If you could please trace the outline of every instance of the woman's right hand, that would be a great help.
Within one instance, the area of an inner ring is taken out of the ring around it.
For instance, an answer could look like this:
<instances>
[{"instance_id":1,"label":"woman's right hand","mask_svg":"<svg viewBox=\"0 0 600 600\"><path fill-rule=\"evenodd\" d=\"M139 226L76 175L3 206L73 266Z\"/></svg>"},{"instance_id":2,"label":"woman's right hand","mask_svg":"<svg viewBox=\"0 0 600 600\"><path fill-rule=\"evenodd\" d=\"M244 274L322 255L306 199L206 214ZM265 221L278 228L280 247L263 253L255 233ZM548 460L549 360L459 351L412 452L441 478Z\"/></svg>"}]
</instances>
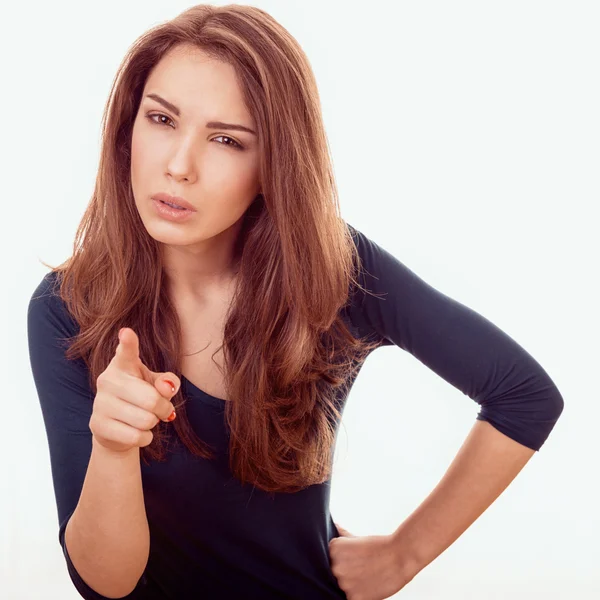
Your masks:
<instances>
[{"instance_id":1,"label":"woman's right hand","mask_svg":"<svg viewBox=\"0 0 600 600\"><path fill-rule=\"evenodd\" d=\"M108 450L119 453L127 453L130 449L148 446L152 442L153 434L150 430L154 428L159 420L168 421L170 415L174 414L174 407L170 400L180 387L180 379L171 372L157 373L150 371L141 361L139 355L139 340L137 335L131 328L123 328L115 354L108 366L96 379L97 391L89 424L94 440ZM174 383L174 390L169 382Z\"/></svg>"}]
</instances>

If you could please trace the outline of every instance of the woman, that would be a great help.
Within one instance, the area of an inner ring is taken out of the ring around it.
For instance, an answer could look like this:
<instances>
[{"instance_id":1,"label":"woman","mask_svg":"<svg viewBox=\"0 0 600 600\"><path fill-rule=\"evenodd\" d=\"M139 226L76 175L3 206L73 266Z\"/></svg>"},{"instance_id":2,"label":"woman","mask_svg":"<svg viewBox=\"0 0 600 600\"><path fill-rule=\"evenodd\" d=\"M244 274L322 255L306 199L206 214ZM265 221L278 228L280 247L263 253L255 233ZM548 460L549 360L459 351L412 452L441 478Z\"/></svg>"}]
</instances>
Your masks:
<instances>
[{"instance_id":1,"label":"woman","mask_svg":"<svg viewBox=\"0 0 600 600\"><path fill-rule=\"evenodd\" d=\"M59 522L59 538L73 583L84 598L261 598L387 598L402 588L450 544L488 507L546 440L563 409L563 398L543 368L517 343L482 316L431 287L389 253L341 218L314 76L296 40L264 11L250 6L196 6L143 34L131 47L117 75L105 112L101 160L94 194L78 230L73 256L44 277L31 298L28 315L30 358L48 437ZM366 357L377 347L394 344L410 353L482 406L475 426L444 479L425 502L392 535L356 537L334 523L328 510L334 442L346 397Z\"/></svg>"}]
</instances>

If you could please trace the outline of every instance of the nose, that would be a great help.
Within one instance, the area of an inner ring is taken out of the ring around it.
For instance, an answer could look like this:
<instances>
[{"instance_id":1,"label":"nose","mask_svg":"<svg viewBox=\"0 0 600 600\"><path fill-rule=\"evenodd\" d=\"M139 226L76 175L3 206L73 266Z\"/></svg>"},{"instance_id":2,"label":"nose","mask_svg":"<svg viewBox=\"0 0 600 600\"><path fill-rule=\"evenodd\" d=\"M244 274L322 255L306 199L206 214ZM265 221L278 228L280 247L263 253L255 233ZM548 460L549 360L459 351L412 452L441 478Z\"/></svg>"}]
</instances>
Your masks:
<instances>
[{"instance_id":1,"label":"nose","mask_svg":"<svg viewBox=\"0 0 600 600\"><path fill-rule=\"evenodd\" d=\"M191 144L184 142L176 147L168 163L167 170L167 175L178 181L184 181L191 182L195 180L197 176L196 171L196 167L194 159L195 152L192 153Z\"/></svg>"}]
</instances>

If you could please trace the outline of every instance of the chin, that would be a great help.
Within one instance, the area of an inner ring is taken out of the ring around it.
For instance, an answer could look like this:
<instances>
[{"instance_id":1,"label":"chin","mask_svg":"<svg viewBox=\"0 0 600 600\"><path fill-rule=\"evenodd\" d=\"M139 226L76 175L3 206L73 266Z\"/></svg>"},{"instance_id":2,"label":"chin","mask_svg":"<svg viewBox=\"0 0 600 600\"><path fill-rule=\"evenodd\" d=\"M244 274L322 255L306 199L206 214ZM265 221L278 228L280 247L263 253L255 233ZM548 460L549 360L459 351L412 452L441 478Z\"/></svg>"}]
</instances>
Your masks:
<instances>
[{"instance_id":1,"label":"chin","mask_svg":"<svg viewBox=\"0 0 600 600\"><path fill-rule=\"evenodd\" d=\"M161 226L152 225L146 228L149 235L157 241L163 243L173 245L188 245L195 242L201 241L206 237L200 235L200 232L189 229L182 228L178 230L172 227L171 223L166 223L165 225Z\"/></svg>"}]
</instances>

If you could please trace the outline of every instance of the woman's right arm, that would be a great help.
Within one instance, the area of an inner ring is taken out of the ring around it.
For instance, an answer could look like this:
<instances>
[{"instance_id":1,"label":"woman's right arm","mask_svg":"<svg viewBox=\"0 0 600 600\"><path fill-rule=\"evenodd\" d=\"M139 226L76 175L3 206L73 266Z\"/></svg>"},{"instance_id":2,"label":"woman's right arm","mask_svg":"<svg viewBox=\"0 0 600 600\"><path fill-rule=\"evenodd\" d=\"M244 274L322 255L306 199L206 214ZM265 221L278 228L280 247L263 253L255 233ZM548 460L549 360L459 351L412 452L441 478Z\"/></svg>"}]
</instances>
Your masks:
<instances>
[{"instance_id":1,"label":"woman's right arm","mask_svg":"<svg viewBox=\"0 0 600 600\"><path fill-rule=\"evenodd\" d=\"M87 365L82 359L68 360L65 355L69 339L78 334L78 327L67 311L64 302L50 290L56 275L47 274L32 295L27 312L28 345L32 372L46 430L58 521L58 538L66 563L68 575L80 595L86 600L104 600L124 594L140 579L128 599L143 597L149 583L143 569L148 559L149 545L148 525L143 501L139 447L149 443L151 434L147 431L111 438L112 433L131 431L130 427L113 419L107 428L105 419L91 419L99 406L107 406L107 396L92 392ZM148 429L148 416L138 407L128 406L128 420L138 415L140 429ZM162 419L168 414L169 402L164 400ZM100 445L94 432L104 436Z\"/></svg>"},{"instance_id":2,"label":"woman's right arm","mask_svg":"<svg viewBox=\"0 0 600 600\"><path fill-rule=\"evenodd\" d=\"M66 548L73 564L84 581L97 592L108 598L122 598L134 590L145 569L149 555L150 537L143 496L139 452L137 447L125 452L114 452L97 443L93 438L92 451L78 504L67 525L65 535Z\"/></svg>"}]
</instances>

